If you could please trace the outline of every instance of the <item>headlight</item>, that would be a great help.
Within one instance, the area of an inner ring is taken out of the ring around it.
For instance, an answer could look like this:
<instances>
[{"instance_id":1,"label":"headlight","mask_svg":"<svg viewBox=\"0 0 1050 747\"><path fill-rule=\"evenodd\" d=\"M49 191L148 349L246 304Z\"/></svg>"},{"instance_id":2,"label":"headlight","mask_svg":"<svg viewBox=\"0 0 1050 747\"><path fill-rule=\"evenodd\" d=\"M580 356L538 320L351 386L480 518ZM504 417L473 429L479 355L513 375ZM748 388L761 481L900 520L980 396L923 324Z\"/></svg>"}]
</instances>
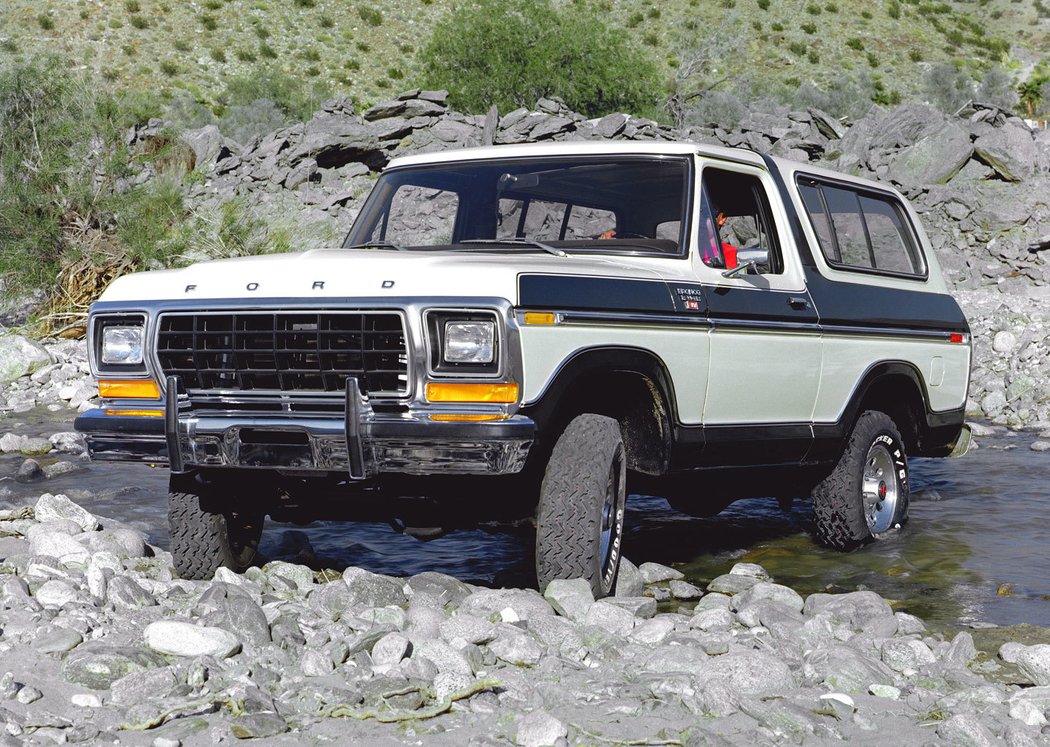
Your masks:
<instances>
[{"instance_id":1,"label":"headlight","mask_svg":"<svg viewBox=\"0 0 1050 747\"><path fill-rule=\"evenodd\" d=\"M488 364L495 360L495 324L490 321L446 321L444 331L443 360L448 363Z\"/></svg>"},{"instance_id":2,"label":"headlight","mask_svg":"<svg viewBox=\"0 0 1050 747\"><path fill-rule=\"evenodd\" d=\"M502 366L502 342L501 317L494 311L489 310L443 309L428 309L423 316L427 332L428 342L429 372L439 376L499 376Z\"/></svg>"},{"instance_id":3,"label":"headlight","mask_svg":"<svg viewBox=\"0 0 1050 747\"><path fill-rule=\"evenodd\" d=\"M107 326L102 329L101 360L102 364L131 365L140 365L143 361L143 326Z\"/></svg>"}]
</instances>

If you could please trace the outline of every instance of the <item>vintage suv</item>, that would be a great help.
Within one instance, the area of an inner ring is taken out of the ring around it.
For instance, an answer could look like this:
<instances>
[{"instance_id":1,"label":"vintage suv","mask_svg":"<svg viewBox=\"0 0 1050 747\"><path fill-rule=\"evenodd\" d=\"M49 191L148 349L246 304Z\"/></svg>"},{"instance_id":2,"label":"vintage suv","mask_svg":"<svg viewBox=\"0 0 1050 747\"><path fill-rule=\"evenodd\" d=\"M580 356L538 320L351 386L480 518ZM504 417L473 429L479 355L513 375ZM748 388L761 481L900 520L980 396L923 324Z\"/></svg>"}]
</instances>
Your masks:
<instances>
[{"instance_id":1,"label":"vintage suv","mask_svg":"<svg viewBox=\"0 0 1050 747\"><path fill-rule=\"evenodd\" d=\"M207 578L220 566L242 568L254 559L264 516L305 520L326 514L396 518L417 527L511 515L535 516L537 581L583 576L599 596L613 589L622 549L625 497L629 490L664 496L678 509L709 516L739 497L813 498L817 541L845 551L901 525L910 498L906 455L940 457L964 451L970 439L964 420L971 352L968 322L949 293L915 211L888 186L745 150L687 144L570 142L431 153L396 159L383 171L342 247L207 263L119 278L91 308L88 343L103 405L76 419L95 459L170 464L169 518L175 567L184 578Z\"/></svg>"}]
</instances>

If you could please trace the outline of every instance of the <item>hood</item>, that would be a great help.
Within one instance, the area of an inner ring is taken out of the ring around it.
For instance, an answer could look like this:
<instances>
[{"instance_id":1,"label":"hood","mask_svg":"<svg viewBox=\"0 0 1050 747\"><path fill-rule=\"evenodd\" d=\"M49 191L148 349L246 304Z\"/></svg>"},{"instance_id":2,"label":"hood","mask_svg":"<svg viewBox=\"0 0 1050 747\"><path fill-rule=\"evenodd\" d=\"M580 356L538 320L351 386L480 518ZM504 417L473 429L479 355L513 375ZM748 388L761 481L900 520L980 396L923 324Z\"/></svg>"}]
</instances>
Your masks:
<instances>
[{"instance_id":1,"label":"hood","mask_svg":"<svg viewBox=\"0 0 1050 747\"><path fill-rule=\"evenodd\" d=\"M501 297L517 304L517 278L521 272L658 279L658 274L627 257L622 259L605 256L577 255L561 258L542 253L445 252L378 250L321 249L295 254L279 254L210 261L175 270L138 273L118 278L98 300L126 302L168 300L243 300L247 302L275 298L305 300L328 298L381 299L411 297Z\"/></svg>"}]
</instances>

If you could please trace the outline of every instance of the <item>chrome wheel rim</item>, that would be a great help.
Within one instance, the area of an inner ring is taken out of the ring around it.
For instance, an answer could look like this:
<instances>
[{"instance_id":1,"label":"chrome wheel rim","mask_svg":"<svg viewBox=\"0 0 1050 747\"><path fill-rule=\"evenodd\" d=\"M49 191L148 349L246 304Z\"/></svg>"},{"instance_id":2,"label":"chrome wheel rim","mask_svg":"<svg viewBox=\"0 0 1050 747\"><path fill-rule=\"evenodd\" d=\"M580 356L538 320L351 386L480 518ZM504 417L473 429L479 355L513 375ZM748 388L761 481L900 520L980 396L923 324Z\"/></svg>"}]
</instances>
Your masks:
<instances>
[{"instance_id":1,"label":"chrome wheel rim","mask_svg":"<svg viewBox=\"0 0 1050 747\"><path fill-rule=\"evenodd\" d=\"M862 480L862 494L864 514L869 531L873 534L879 534L892 528L900 493L900 488L895 464L892 455L883 443L875 443L869 449L865 462Z\"/></svg>"}]
</instances>

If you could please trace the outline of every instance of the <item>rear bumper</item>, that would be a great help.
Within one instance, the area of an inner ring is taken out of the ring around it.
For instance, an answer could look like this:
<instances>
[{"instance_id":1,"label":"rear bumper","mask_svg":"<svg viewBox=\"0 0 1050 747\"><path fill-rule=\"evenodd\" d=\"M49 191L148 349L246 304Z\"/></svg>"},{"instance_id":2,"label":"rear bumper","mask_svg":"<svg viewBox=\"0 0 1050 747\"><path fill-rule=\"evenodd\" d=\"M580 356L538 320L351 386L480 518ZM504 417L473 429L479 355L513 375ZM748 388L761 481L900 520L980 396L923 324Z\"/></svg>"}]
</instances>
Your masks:
<instances>
[{"instance_id":1,"label":"rear bumper","mask_svg":"<svg viewBox=\"0 0 1050 747\"><path fill-rule=\"evenodd\" d=\"M125 416L114 410L94 409L86 412L75 420L75 429L85 435L91 459L102 461L130 461L173 466L174 472L196 467L276 469L320 473L342 472L354 479L364 479L383 473L420 474L501 475L521 472L535 437L536 424L524 415L479 422L449 422L434 420L429 414L360 412L344 418L221 415L168 412L168 417Z\"/></svg>"}]
</instances>

